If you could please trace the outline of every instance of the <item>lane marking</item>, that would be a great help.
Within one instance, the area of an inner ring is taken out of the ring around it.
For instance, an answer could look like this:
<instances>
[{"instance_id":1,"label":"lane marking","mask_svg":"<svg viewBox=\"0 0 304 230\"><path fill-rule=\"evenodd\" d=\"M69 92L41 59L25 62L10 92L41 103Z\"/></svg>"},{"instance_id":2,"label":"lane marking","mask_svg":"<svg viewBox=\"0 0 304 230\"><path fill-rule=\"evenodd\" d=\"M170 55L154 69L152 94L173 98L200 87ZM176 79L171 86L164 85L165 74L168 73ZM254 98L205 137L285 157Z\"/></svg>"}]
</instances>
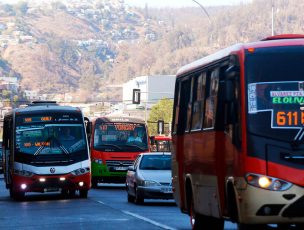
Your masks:
<instances>
[{"instance_id":1,"label":"lane marking","mask_svg":"<svg viewBox=\"0 0 304 230\"><path fill-rule=\"evenodd\" d=\"M122 212L126 214L134 217L149 223L158 227L163 228L161 229L171 230L175 230L177 229L162 224L147 218L134 213L127 211L123 211L122 209Z\"/></svg>"},{"instance_id":2,"label":"lane marking","mask_svg":"<svg viewBox=\"0 0 304 230\"><path fill-rule=\"evenodd\" d=\"M105 205L105 203L101 201L97 201L97 202L102 204Z\"/></svg>"}]
</instances>

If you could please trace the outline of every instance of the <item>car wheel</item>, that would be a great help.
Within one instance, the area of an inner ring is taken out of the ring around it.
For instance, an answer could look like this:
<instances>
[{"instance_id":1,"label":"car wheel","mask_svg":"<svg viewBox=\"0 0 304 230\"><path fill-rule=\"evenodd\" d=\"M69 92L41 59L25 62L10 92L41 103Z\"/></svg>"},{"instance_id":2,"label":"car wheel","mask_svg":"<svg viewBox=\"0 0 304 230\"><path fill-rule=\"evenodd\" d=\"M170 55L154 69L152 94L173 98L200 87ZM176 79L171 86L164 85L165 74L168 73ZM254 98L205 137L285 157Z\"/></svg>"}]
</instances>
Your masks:
<instances>
[{"instance_id":1,"label":"car wheel","mask_svg":"<svg viewBox=\"0 0 304 230\"><path fill-rule=\"evenodd\" d=\"M137 204L143 204L144 203L144 199L138 192L138 190L136 186L135 188L135 194L134 203Z\"/></svg>"},{"instance_id":2,"label":"car wheel","mask_svg":"<svg viewBox=\"0 0 304 230\"><path fill-rule=\"evenodd\" d=\"M134 198L135 197L131 196L128 192L127 197L128 202L133 203L134 202Z\"/></svg>"}]
</instances>

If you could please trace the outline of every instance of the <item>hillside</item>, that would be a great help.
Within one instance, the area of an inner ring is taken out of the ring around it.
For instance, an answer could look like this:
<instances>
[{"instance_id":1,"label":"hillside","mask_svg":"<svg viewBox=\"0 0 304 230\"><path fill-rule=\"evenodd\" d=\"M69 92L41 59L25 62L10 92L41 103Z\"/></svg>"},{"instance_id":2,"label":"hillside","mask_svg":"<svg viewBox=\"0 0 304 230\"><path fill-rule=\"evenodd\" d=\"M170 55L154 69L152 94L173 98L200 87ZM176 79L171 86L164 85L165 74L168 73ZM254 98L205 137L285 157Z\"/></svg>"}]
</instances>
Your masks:
<instances>
[{"instance_id":1,"label":"hillside","mask_svg":"<svg viewBox=\"0 0 304 230\"><path fill-rule=\"evenodd\" d=\"M6 64L0 66L0 75L5 76L18 76L20 80L21 90L33 90L51 97L62 94L69 93L74 101L118 101L121 97L121 91L109 86L120 84L136 76L151 74L174 74L183 65L217 50L235 43L255 41L271 35L271 1L255 0L251 3L237 6L207 8L210 16L210 22L201 8L165 9L131 8L122 1L93 0L86 3L79 0L73 0L66 3L54 2L35 5L23 2L13 5L0 5L0 57ZM304 27L304 19L302 13L304 6L304 2L300 0L276 0L275 5L275 34L284 33L303 33Z\"/></svg>"}]
</instances>

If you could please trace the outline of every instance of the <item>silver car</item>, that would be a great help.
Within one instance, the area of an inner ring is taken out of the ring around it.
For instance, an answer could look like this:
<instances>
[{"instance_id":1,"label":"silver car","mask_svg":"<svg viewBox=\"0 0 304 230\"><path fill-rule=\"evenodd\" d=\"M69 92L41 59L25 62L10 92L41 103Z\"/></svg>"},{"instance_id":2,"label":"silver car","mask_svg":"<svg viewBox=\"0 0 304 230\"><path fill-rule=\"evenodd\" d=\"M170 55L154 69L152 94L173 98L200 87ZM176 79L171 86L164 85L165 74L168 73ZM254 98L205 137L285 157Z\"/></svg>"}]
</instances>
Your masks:
<instances>
[{"instance_id":1,"label":"silver car","mask_svg":"<svg viewBox=\"0 0 304 230\"><path fill-rule=\"evenodd\" d=\"M126 178L126 187L128 199L128 202L133 202L137 204L142 204L144 201L144 199L173 199L172 187L171 178L171 153L157 152L151 152L149 153L143 153L139 155L132 166L129 166Z\"/></svg>"}]
</instances>

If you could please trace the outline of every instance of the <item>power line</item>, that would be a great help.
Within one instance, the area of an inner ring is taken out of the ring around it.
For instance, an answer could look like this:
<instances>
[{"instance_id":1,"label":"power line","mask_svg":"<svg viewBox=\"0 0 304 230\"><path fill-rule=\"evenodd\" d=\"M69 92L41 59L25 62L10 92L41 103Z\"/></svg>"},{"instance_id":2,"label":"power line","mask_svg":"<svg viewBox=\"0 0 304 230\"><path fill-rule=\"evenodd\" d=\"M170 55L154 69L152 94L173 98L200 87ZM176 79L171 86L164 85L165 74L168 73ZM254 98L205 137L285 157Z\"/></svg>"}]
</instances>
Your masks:
<instances>
[{"instance_id":1,"label":"power line","mask_svg":"<svg viewBox=\"0 0 304 230\"><path fill-rule=\"evenodd\" d=\"M204 6L197 1L195 0L191 0L194 2L200 6L200 7L204 12L207 16L209 20L210 24L211 23L211 19L207 11Z\"/></svg>"}]
</instances>

